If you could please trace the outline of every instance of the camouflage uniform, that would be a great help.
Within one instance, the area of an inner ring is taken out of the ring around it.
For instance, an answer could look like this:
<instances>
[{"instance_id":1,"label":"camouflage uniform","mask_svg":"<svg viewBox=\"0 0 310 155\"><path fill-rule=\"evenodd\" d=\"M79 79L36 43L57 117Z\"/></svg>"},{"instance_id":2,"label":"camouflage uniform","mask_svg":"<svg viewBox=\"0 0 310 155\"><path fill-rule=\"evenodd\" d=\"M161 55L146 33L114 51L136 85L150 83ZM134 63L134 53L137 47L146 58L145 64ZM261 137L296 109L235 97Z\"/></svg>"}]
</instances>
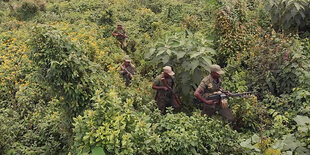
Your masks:
<instances>
[{"instance_id":1,"label":"camouflage uniform","mask_svg":"<svg viewBox=\"0 0 310 155\"><path fill-rule=\"evenodd\" d=\"M201 91L202 89L202 96L203 98L207 98L208 96L220 91L221 89L221 85L222 83L220 78L218 83L215 79L213 79L211 75L209 75L203 79L198 87ZM214 115L216 111L220 111L219 112L222 116L223 117L230 122L234 121L233 115L230 109L222 107L219 101L214 104L205 104L204 102L203 106L202 115L208 114L206 115L210 116Z\"/></svg>"},{"instance_id":2,"label":"camouflage uniform","mask_svg":"<svg viewBox=\"0 0 310 155\"><path fill-rule=\"evenodd\" d=\"M179 111L180 109L180 105L178 105L172 94L169 90L165 90L159 89L156 93L155 99L157 103L157 105L163 115L164 114L166 113L166 107L170 107L169 106L173 107L175 112ZM156 86L165 86L165 85L162 79L163 78L164 78L162 73L161 75L157 76L154 83L155 83ZM174 85L174 78L166 78L166 80L168 84L172 89L173 91L175 90Z\"/></svg>"},{"instance_id":3,"label":"camouflage uniform","mask_svg":"<svg viewBox=\"0 0 310 155\"><path fill-rule=\"evenodd\" d=\"M127 46L126 37L124 36L126 33L124 29L116 29L112 32L114 33L121 34L117 36L116 35L116 39L121 43L122 47L122 48L126 48Z\"/></svg>"},{"instance_id":4,"label":"camouflage uniform","mask_svg":"<svg viewBox=\"0 0 310 155\"><path fill-rule=\"evenodd\" d=\"M129 86L130 82L132 78L130 76L126 71L122 70L122 68L120 68L120 73L122 77L123 77L126 82L126 86ZM135 66L131 64L127 67L126 68L123 62L122 66L132 75L134 75L135 71Z\"/></svg>"}]
</instances>

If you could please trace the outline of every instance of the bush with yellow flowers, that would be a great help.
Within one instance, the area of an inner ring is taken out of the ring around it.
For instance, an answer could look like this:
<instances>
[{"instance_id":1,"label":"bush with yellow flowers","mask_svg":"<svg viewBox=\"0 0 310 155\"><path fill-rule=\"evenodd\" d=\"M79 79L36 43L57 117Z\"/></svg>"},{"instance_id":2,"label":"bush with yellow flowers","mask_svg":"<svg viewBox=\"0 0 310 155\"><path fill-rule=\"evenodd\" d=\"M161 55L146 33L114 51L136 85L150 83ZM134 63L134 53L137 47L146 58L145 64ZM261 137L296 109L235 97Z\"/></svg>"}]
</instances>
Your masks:
<instances>
[{"instance_id":1,"label":"bush with yellow flowers","mask_svg":"<svg viewBox=\"0 0 310 155\"><path fill-rule=\"evenodd\" d=\"M255 0L211 0L207 1L195 0L157 0L94 0L90 1L76 0L65 1L61 0L43 1L39 0L0 0L0 154L182 154L309 154L310 69L308 63L310 46L309 35L303 31L291 34L278 32L271 23L271 15L265 7L265 1ZM219 63L225 71L223 78L223 88L233 93L250 91L254 91L255 96L248 98L235 98L227 100L237 122L228 125L219 115L209 118L200 115L201 111L193 100L193 90L208 71L210 63ZM176 74L176 82L183 104L182 112L176 113L169 107L166 115L161 115L154 100L155 92L152 88L154 77L162 71L162 65L172 65ZM125 55L129 55L137 69L128 88L119 73ZM116 28L116 24L122 24L129 37L127 51L120 48L120 42L110 33ZM144 58L146 53L150 54L148 59Z\"/></svg>"}]
</instances>

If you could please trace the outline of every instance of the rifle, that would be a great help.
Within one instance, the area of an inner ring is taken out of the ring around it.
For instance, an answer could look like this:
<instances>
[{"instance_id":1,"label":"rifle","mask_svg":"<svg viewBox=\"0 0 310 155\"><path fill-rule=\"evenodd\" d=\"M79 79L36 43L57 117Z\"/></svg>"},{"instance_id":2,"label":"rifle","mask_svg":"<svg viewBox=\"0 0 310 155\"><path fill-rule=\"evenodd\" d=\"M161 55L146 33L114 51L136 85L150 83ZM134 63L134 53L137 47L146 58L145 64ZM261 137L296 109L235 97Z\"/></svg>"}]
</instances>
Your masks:
<instances>
[{"instance_id":1,"label":"rifle","mask_svg":"<svg viewBox=\"0 0 310 155\"><path fill-rule=\"evenodd\" d=\"M121 70L122 69L129 74L130 77L134 76L123 66L121 66Z\"/></svg>"},{"instance_id":2,"label":"rifle","mask_svg":"<svg viewBox=\"0 0 310 155\"><path fill-rule=\"evenodd\" d=\"M218 94L214 94L207 97L206 100L220 100L231 97L241 97L248 98L253 97L251 96L255 93L251 92L235 93L234 93L230 95L229 96L225 94L225 92Z\"/></svg>"},{"instance_id":3,"label":"rifle","mask_svg":"<svg viewBox=\"0 0 310 155\"><path fill-rule=\"evenodd\" d=\"M227 101L221 101L224 100L230 97L243 97L247 98L252 97L253 92L248 92L238 93L230 94L229 96L227 95L226 94L227 91L222 91L222 93L217 94L213 94L209 96L206 98L204 99L209 100L219 100L220 102L221 107L223 108L227 108L228 106ZM198 103L204 103L201 101L196 99L195 101Z\"/></svg>"},{"instance_id":4,"label":"rifle","mask_svg":"<svg viewBox=\"0 0 310 155\"><path fill-rule=\"evenodd\" d=\"M178 105L181 105L181 102L177 95L174 93L172 89L168 84L167 80L164 78L162 78L162 80L164 84L172 94Z\"/></svg>"},{"instance_id":5,"label":"rifle","mask_svg":"<svg viewBox=\"0 0 310 155\"><path fill-rule=\"evenodd\" d=\"M111 34L117 37L118 36L122 36L124 38L128 38L130 37L125 34L119 33L113 33Z\"/></svg>"}]
</instances>

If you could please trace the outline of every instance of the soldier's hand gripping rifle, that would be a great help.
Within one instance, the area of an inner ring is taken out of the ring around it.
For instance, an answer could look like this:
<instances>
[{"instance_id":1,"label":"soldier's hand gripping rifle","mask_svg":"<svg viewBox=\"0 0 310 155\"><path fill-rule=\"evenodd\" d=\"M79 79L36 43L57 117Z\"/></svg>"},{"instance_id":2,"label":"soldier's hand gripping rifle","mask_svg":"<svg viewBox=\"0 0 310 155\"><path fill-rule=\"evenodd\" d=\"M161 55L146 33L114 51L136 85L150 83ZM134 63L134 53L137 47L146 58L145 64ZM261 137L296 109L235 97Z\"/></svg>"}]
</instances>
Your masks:
<instances>
[{"instance_id":1,"label":"soldier's hand gripping rifle","mask_svg":"<svg viewBox=\"0 0 310 155\"><path fill-rule=\"evenodd\" d=\"M114 35L116 37L121 36L123 38L128 38L130 37L126 34L118 33L112 33L112 35Z\"/></svg>"},{"instance_id":2,"label":"soldier's hand gripping rifle","mask_svg":"<svg viewBox=\"0 0 310 155\"><path fill-rule=\"evenodd\" d=\"M170 86L168 84L167 80L164 78L162 78L162 80L164 84L168 89L171 93L173 97L179 106L180 104L181 106L181 102L179 98L174 92Z\"/></svg>"},{"instance_id":3,"label":"soldier's hand gripping rifle","mask_svg":"<svg viewBox=\"0 0 310 155\"><path fill-rule=\"evenodd\" d=\"M129 76L131 78L134 76L123 66L121 66L121 69L126 72Z\"/></svg>"},{"instance_id":4,"label":"soldier's hand gripping rifle","mask_svg":"<svg viewBox=\"0 0 310 155\"><path fill-rule=\"evenodd\" d=\"M227 91L222 91L222 93L216 94L211 95L206 98L206 100L218 100L222 108L227 108L228 106L227 102L227 98L232 97L241 97L248 98L253 96L253 92L249 92L237 93L232 94Z\"/></svg>"}]
</instances>

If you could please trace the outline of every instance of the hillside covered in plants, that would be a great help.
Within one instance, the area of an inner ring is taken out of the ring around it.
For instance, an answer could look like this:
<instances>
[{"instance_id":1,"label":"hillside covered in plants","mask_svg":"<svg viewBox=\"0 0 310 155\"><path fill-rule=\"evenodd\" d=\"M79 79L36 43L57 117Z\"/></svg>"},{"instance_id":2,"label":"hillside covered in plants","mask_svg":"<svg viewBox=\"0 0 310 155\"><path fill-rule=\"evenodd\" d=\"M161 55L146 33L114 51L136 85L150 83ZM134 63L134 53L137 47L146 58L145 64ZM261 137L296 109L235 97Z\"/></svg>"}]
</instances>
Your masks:
<instances>
[{"instance_id":1,"label":"hillside covered in plants","mask_svg":"<svg viewBox=\"0 0 310 155\"><path fill-rule=\"evenodd\" d=\"M227 154L305 155L310 153L310 0L0 0L0 155L26 155L57 154L82 155L139 154L152 155ZM251 98L230 98L228 102L236 121L234 128L218 115L211 117L201 116L201 107L194 95L195 90L203 78L208 75L211 64L219 64L225 72L222 77L223 87L231 92L256 92ZM153 81L166 65L172 66L175 73L176 91L180 97L182 105L181 112L176 113L169 108L167 114L162 115L154 99L156 91L152 89ZM136 68L136 72L128 88L119 73L123 59L128 54ZM127 32L127 50L122 49L119 42L111 33L120 23Z\"/></svg>"}]
</instances>

